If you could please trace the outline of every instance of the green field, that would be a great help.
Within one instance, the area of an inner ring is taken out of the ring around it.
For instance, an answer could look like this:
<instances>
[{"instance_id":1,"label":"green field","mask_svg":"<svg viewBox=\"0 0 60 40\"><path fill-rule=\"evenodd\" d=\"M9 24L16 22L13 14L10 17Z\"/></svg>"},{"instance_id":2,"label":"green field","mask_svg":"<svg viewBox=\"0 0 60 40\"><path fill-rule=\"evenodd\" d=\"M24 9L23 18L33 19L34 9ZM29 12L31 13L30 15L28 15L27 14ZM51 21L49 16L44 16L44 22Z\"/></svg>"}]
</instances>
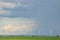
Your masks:
<instances>
[{"instance_id":1,"label":"green field","mask_svg":"<svg viewBox=\"0 0 60 40\"><path fill-rule=\"evenodd\" d=\"M53 37L49 36L51 37L47 36L32 36L34 37L30 36L0 36L0 40L60 40L60 37Z\"/></svg>"}]
</instances>

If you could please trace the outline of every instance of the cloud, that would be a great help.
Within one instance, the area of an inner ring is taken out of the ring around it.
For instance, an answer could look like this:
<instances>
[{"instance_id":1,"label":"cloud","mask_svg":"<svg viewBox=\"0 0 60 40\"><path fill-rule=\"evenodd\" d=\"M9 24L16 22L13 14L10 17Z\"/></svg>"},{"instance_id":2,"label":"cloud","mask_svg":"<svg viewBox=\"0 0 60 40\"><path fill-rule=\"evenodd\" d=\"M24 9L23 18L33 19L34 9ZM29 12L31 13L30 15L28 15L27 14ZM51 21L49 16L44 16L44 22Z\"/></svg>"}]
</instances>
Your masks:
<instances>
[{"instance_id":1,"label":"cloud","mask_svg":"<svg viewBox=\"0 0 60 40\"><path fill-rule=\"evenodd\" d=\"M25 35L30 34L33 32L33 31L36 25L35 24L35 20L26 18L4 18L0 20L0 21L4 21L2 24L5 22L4 26L3 24L1 28L0 26L0 35L19 35L24 34L22 35L27 34ZM7 20L7 21L6 22L6 20Z\"/></svg>"},{"instance_id":2,"label":"cloud","mask_svg":"<svg viewBox=\"0 0 60 40\"><path fill-rule=\"evenodd\" d=\"M15 8L19 6L22 6L22 3L18 2L20 1L12 2L0 1L0 8Z\"/></svg>"},{"instance_id":3,"label":"cloud","mask_svg":"<svg viewBox=\"0 0 60 40\"><path fill-rule=\"evenodd\" d=\"M23 7L24 5L24 7L28 5L26 5L17 0L15 1L17 2L10 2L0 1L0 7L3 8L15 8L21 6Z\"/></svg>"},{"instance_id":4,"label":"cloud","mask_svg":"<svg viewBox=\"0 0 60 40\"><path fill-rule=\"evenodd\" d=\"M16 6L16 4L9 2L0 1L0 7L3 8L15 8Z\"/></svg>"},{"instance_id":5,"label":"cloud","mask_svg":"<svg viewBox=\"0 0 60 40\"><path fill-rule=\"evenodd\" d=\"M1 29L5 31L10 31L15 32L19 30L23 31L24 30L33 30L31 29L32 25L28 25L28 26L25 24L18 26L14 26L10 24L7 25L2 28Z\"/></svg>"},{"instance_id":6,"label":"cloud","mask_svg":"<svg viewBox=\"0 0 60 40\"><path fill-rule=\"evenodd\" d=\"M21 6L22 7L27 7L29 5L25 4L23 3L25 2L21 2L17 0L14 1L16 2L9 2L2 0L0 0L0 16L1 14L6 15L7 14L8 15L12 14L10 13L14 11L8 10L5 9L14 9Z\"/></svg>"},{"instance_id":7,"label":"cloud","mask_svg":"<svg viewBox=\"0 0 60 40\"><path fill-rule=\"evenodd\" d=\"M0 15L10 15L11 13L10 14L11 11L3 9L6 8L15 8L17 6L13 3L8 2L0 1Z\"/></svg>"},{"instance_id":8,"label":"cloud","mask_svg":"<svg viewBox=\"0 0 60 40\"><path fill-rule=\"evenodd\" d=\"M0 12L0 14L10 15L10 11L5 10L1 9Z\"/></svg>"}]
</instances>

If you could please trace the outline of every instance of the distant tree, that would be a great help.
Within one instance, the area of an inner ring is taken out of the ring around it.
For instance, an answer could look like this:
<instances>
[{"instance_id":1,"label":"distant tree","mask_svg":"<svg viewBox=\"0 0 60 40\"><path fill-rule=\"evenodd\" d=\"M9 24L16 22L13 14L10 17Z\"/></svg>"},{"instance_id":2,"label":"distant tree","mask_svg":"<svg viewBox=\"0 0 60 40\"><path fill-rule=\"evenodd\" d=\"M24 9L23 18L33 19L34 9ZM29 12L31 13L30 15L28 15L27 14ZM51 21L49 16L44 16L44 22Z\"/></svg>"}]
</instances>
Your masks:
<instances>
[{"instance_id":1,"label":"distant tree","mask_svg":"<svg viewBox=\"0 0 60 40\"><path fill-rule=\"evenodd\" d=\"M33 34L32 37L35 37Z\"/></svg>"},{"instance_id":2,"label":"distant tree","mask_svg":"<svg viewBox=\"0 0 60 40\"><path fill-rule=\"evenodd\" d=\"M59 35L55 36L58 37L59 37Z\"/></svg>"}]
</instances>

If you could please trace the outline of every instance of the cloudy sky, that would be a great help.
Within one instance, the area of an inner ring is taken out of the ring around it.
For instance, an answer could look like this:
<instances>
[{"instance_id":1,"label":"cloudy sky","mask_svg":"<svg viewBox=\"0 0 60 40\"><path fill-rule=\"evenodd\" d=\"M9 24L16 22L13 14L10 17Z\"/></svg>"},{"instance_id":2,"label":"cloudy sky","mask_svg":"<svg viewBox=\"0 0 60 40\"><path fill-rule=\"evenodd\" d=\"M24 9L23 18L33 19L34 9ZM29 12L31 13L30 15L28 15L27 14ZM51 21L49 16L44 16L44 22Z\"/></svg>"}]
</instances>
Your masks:
<instances>
[{"instance_id":1,"label":"cloudy sky","mask_svg":"<svg viewBox=\"0 0 60 40\"><path fill-rule=\"evenodd\" d=\"M49 36L54 35L60 35L60 14L58 13L60 13L59 9L60 11L60 7L59 3L60 5L60 0L0 0L0 35L51 35Z\"/></svg>"}]
</instances>

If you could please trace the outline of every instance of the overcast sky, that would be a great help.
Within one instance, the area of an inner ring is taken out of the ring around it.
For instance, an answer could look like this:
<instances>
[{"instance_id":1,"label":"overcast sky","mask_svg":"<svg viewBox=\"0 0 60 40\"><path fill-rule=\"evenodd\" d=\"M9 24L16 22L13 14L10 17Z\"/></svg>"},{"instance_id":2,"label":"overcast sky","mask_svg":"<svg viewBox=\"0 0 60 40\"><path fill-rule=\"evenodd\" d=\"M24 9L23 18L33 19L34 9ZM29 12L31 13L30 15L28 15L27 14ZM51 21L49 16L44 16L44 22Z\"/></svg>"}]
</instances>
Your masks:
<instances>
[{"instance_id":1,"label":"overcast sky","mask_svg":"<svg viewBox=\"0 0 60 40\"><path fill-rule=\"evenodd\" d=\"M0 0L0 35L51 35L49 36L54 35L60 35L60 7L59 3L60 5L60 0Z\"/></svg>"}]
</instances>

